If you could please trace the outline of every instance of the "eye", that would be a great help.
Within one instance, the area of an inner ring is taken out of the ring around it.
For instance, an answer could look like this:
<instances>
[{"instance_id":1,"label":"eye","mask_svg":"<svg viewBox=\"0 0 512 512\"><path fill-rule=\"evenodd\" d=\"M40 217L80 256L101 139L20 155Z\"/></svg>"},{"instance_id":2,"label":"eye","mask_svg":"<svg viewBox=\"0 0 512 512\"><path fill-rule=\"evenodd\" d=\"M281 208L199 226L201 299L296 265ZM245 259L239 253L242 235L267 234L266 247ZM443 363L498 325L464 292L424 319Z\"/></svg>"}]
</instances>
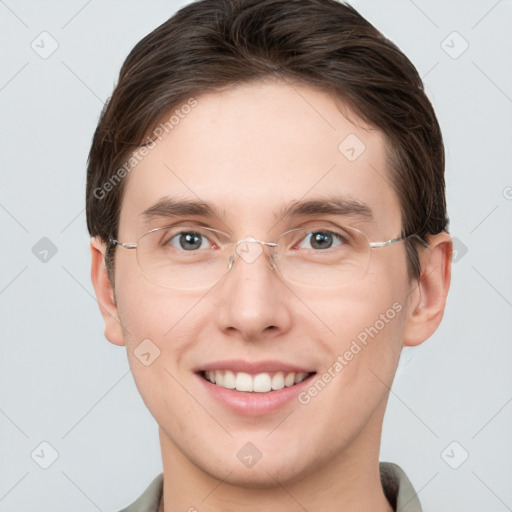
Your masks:
<instances>
[{"instance_id":1,"label":"eye","mask_svg":"<svg viewBox=\"0 0 512 512\"><path fill-rule=\"evenodd\" d=\"M317 250L328 249L333 247L337 247L345 243L344 237L337 233L330 231L320 230L318 231L313 231L307 234L305 238L301 242L299 245L299 248L304 249L311 249ZM304 243L309 245L303 246Z\"/></svg>"},{"instance_id":2,"label":"eye","mask_svg":"<svg viewBox=\"0 0 512 512\"><path fill-rule=\"evenodd\" d=\"M206 236L199 232L193 231L182 231L169 238L166 244L171 246L176 249L188 251L193 251L197 249L205 249L210 248L211 244Z\"/></svg>"}]
</instances>

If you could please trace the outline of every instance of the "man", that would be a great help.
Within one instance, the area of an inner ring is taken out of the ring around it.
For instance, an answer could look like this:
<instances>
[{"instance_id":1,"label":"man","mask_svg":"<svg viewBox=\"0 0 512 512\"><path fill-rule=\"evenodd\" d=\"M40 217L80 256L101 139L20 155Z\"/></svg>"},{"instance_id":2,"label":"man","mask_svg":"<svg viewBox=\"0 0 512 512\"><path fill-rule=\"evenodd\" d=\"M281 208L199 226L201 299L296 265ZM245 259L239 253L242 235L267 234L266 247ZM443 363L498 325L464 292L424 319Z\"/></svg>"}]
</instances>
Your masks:
<instances>
[{"instance_id":1,"label":"man","mask_svg":"<svg viewBox=\"0 0 512 512\"><path fill-rule=\"evenodd\" d=\"M331 0L204 0L190 4L138 43L123 65L118 84L101 117L90 152L87 189L87 219L91 237L92 279L104 321L106 338L113 344L125 345L137 388L159 426L163 471L126 511L270 511L279 510L407 512L422 510L413 488L400 466L378 461L383 416L402 346L416 346L432 336L441 321L450 281L451 244L444 195L444 150L439 125L411 61L352 8Z\"/></svg>"}]
</instances>

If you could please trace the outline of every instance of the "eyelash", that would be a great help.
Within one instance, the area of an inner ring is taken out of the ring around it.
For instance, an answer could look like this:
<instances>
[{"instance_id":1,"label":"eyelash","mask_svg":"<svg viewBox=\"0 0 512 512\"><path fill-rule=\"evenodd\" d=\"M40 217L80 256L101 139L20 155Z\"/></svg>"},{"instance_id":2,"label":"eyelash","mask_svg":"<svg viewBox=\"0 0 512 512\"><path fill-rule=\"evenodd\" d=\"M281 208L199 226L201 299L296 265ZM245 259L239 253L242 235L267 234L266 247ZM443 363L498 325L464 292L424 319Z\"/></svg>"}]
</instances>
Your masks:
<instances>
[{"instance_id":1,"label":"eyelash","mask_svg":"<svg viewBox=\"0 0 512 512\"><path fill-rule=\"evenodd\" d=\"M309 228L304 237L301 238L292 244L294 247L298 245L309 238L310 241L313 234L320 234L332 236L333 240L339 243L334 247L338 247L349 243L349 237L338 232L324 228ZM175 246L170 242L173 240L184 235L191 234L198 235L211 243L210 236L207 235L199 230L189 229L184 229L176 233L172 233L172 236L165 236L160 245L170 245L176 249L186 250ZM307 248L309 249L316 250L313 248ZM189 251L193 253L197 251ZM215 245L223 245L221 244L214 244Z\"/></svg>"},{"instance_id":2,"label":"eyelash","mask_svg":"<svg viewBox=\"0 0 512 512\"><path fill-rule=\"evenodd\" d=\"M313 230L309 232L308 232L305 237L302 238L299 242L299 243L305 240L309 237L311 239L312 235L315 234L332 235L333 239L337 239L340 243L341 246L344 242L345 242L344 237L340 234L333 231L323 230ZM330 246L329 249L331 248Z\"/></svg>"}]
</instances>

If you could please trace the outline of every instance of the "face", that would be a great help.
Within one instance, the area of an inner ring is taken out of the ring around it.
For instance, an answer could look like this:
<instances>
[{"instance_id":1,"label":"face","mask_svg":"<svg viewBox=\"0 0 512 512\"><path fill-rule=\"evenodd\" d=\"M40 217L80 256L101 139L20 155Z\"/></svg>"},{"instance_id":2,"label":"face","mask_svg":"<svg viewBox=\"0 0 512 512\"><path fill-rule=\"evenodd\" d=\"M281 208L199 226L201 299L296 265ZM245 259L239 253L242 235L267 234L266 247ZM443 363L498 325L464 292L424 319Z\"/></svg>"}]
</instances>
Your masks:
<instances>
[{"instance_id":1,"label":"face","mask_svg":"<svg viewBox=\"0 0 512 512\"><path fill-rule=\"evenodd\" d=\"M361 279L338 286L317 288L311 278L309 286L287 281L268 265L267 248L253 262L238 258L230 272L212 286L191 290L178 290L157 286L140 271L134 250L116 248L115 271L115 295L130 365L141 396L160 426L162 448L171 456L184 458L197 468L221 480L230 472L230 481L255 486L275 485L274 477L283 483L331 466L363 446L378 449L380 427L389 390L397 366L412 286L407 277L404 243L372 250L367 273ZM197 103L128 175L120 218L119 241L134 242L148 230L182 221L224 231L236 241L248 236L273 243L283 232L300 227L350 224L365 233L370 241L384 241L399 236L401 229L400 203L389 183L384 136L377 130L366 127L354 116L344 116L328 94L303 86L257 82L197 97ZM231 390L206 381L204 371L231 370L241 387L247 378L236 373L269 374L256 378L264 387L287 379L287 383L306 377L302 382L266 393ZM366 205L372 214L312 211L311 215L280 216L284 209L302 201L329 201L336 197ZM142 215L161 200L208 202L217 215ZM148 365L140 363L138 347L151 347L152 360L157 346L160 355Z\"/></svg>"}]
</instances>

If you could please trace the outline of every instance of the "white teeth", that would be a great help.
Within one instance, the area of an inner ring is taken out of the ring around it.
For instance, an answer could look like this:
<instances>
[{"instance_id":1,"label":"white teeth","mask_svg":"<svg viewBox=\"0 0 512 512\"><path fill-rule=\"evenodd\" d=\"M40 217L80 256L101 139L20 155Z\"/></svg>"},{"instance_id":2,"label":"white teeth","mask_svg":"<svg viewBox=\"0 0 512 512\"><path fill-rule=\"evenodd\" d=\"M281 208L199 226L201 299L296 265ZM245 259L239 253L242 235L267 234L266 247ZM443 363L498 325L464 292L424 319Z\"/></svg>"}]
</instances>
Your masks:
<instances>
[{"instance_id":1,"label":"white teeth","mask_svg":"<svg viewBox=\"0 0 512 512\"><path fill-rule=\"evenodd\" d=\"M234 389L235 387L235 375L232 371L228 370L227 370L224 375L224 387L225 387L229 389Z\"/></svg>"},{"instance_id":2,"label":"white teeth","mask_svg":"<svg viewBox=\"0 0 512 512\"><path fill-rule=\"evenodd\" d=\"M290 373L288 374L287 374L284 380L284 383L285 387L289 387L293 385L295 381L295 373Z\"/></svg>"},{"instance_id":3,"label":"white teeth","mask_svg":"<svg viewBox=\"0 0 512 512\"><path fill-rule=\"evenodd\" d=\"M271 378L269 374L265 373L260 373L262 374L258 374L254 377L253 384L253 392L267 392L272 389L271 382Z\"/></svg>"},{"instance_id":4,"label":"white teeth","mask_svg":"<svg viewBox=\"0 0 512 512\"><path fill-rule=\"evenodd\" d=\"M277 372L277 373L273 375L271 383L273 391L274 390L278 390L284 388L285 385L284 376L283 372Z\"/></svg>"},{"instance_id":5,"label":"white teeth","mask_svg":"<svg viewBox=\"0 0 512 512\"><path fill-rule=\"evenodd\" d=\"M283 372L277 372L273 374L265 373L260 373L253 376L245 372L241 372L235 373L230 370L217 370L215 371L206 371L205 374L206 379L215 384L228 389L235 389L238 391L263 393L281 389L285 387L290 387L303 381L309 374L304 372L291 372L286 374Z\"/></svg>"},{"instance_id":6,"label":"white teeth","mask_svg":"<svg viewBox=\"0 0 512 512\"><path fill-rule=\"evenodd\" d=\"M253 390L253 381L252 376L248 374L243 372L236 373L235 386L237 391L241 391L252 392Z\"/></svg>"},{"instance_id":7,"label":"white teeth","mask_svg":"<svg viewBox=\"0 0 512 512\"><path fill-rule=\"evenodd\" d=\"M297 373L294 380L294 383L297 384L301 382L307 377L308 373Z\"/></svg>"}]
</instances>

